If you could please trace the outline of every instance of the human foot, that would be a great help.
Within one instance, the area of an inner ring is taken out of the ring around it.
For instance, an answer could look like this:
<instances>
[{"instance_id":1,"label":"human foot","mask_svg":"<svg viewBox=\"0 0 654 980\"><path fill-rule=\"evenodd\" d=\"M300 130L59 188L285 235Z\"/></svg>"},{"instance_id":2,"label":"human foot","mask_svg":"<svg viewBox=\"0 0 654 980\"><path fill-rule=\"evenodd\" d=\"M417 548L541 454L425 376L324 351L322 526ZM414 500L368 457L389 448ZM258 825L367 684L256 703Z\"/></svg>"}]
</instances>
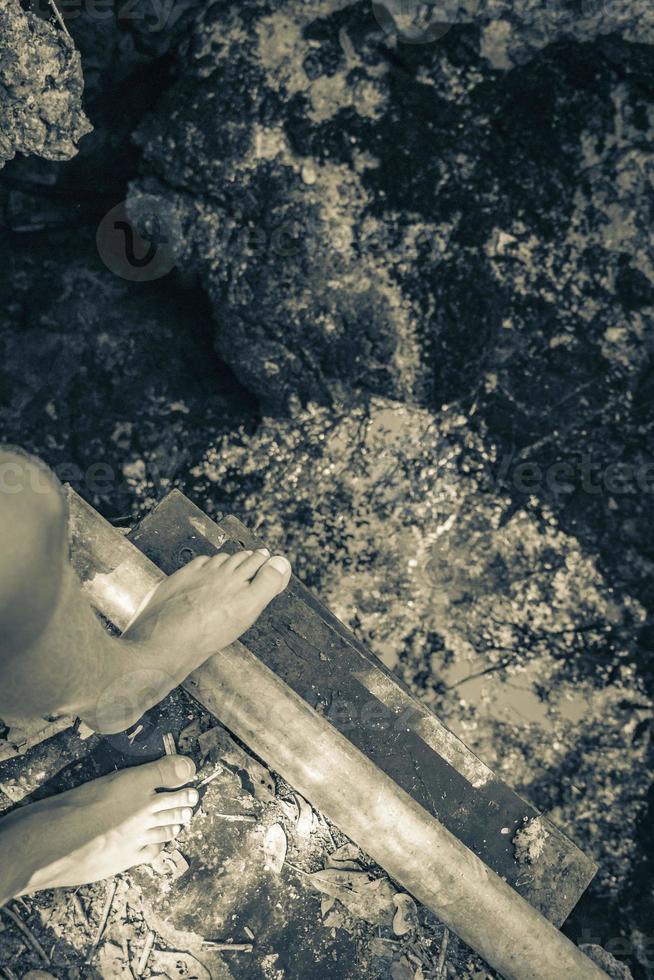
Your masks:
<instances>
[{"instance_id":1,"label":"human foot","mask_svg":"<svg viewBox=\"0 0 654 980\"><path fill-rule=\"evenodd\" d=\"M174 838L190 820L198 797L196 790L182 787L194 776L195 766L191 760L181 756L168 756L157 761L112 774L56 796L19 809L0 821L0 905L13 897L45 888L75 886L103 879L137 865L151 862L162 850L165 842Z\"/></svg>"},{"instance_id":2,"label":"human foot","mask_svg":"<svg viewBox=\"0 0 654 980\"><path fill-rule=\"evenodd\" d=\"M291 572L290 563L282 556L271 557L266 548L255 551L240 551L233 555L219 554L213 557L198 557L162 582L124 633L106 661L100 690L95 692L91 703L76 707L76 713L94 729L107 735L122 731L134 724L151 707L157 703L211 655L225 648L251 626L271 600L287 587Z\"/></svg>"}]
</instances>

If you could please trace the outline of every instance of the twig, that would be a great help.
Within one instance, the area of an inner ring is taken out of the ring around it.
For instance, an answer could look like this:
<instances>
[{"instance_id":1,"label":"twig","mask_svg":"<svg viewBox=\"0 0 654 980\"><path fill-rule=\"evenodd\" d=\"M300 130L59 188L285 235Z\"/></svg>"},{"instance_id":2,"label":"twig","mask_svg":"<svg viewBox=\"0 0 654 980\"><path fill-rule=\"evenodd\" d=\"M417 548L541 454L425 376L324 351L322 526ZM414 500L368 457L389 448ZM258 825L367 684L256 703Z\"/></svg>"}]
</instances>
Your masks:
<instances>
[{"instance_id":1,"label":"twig","mask_svg":"<svg viewBox=\"0 0 654 980\"><path fill-rule=\"evenodd\" d=\"M442 980L444 974L444 970L448 944L449 940L449 931L447 927L444 928L439 957L437 964L436 974L437 980Z\"/></svg>"},{"instance_id":2,"label":"twig","mask_svg":"<svg viewBox=\"0 0 654 980\"><path fill-rule=\"evenodd\" d=\"M50 5L54 13L56 19L59 24L64 31L66 35L70 38L71 36L67 28L64 20L54 0L49 0Z\"/></svg>"},{"instance_id":3,"label":"twig","mask_svg":"<svg viewBox=\"0 0 654 980\"><path fill-rule=\"evenodd\" d=\"M229 814L214 812L213 815L221 818L229 822L248 822L253 823L257 822L257 816L250 814Z\"/></svg>"},{"instance_id":4,"label":"twig","mask_svg":"<svg viewBox=\"0 0 654 980\"><path fill-rule=\"evenodd\" d=\"M130 966L130 956L129 945L126 936L122 935L120 940L124 961L128 969L131 973Z\"/></svg>"},{"instance_id":5,"label":"twig","mask_svg":"<svg viewBox=\"0 0 654 980\"><path fill-rule=\"evenodd\" d=\"M204 940L203 945L214 951L224 952L226 951L252 953L253 949L253 943L242 943L216 942Z\"/></svg>"},{"instance_id":6,"label":"twig","mask_svg":"<svg viewBox=\"0 0 654 980\"><path fill-rule=\"evenodd\" d=\"M1 910L12 922L21 933L32 948L46 964L50 965L50 959L32 932L15 911L5 906Z\"/></svg>"},{"instance_id":7,"label":"twig","mask_svg":"<svg viewBox=\"0 0 654 980\"><path fill-rule=\"evenodd\" d=\"M521 651L517 651L510 656L504 658L491 666L465 676L454 683L445 687L446 691L451 691L468 681L482 677L503 669L513 664L518 659Z\"/></svg>"},{"instance_id":8,"label":"twig","mask_svg":"<svg viewBox=\"0 0 654 980\"><path fill-rule=\"evenodd\" d=\"M142 976L146 968L154 943L155 937L155 933L151 931L147 935L143 949L135 970L135 976L138 977Z\"/></svg>"},{"instance_id":9,"label":"twig","mask_svg":"<svg viewBox=\"0 0 654 980\"><path fill-rule=\"evenodd\" d=\"M335 851L336 849L336 845L328 823L323 815L320 812L318 815L319 821L327 835L332 846Z\"/></svg>"},{"instance_id":10,"label":"twig","mask_svg":"<svg viewBox=\"0 0 654 980\"><path fill-rule=\"evenodd\" d=\"M71 897L72 902L75 909L82 922L87 930L89 927L89 923L88 918L85 911L80 899L76 892L74 892Z\"/></svg>"},{"instance_id":11,"label":"twig","mask_svg":"<svg viewBox=\"0 0 654 980\"><path fill-rule=\"evenodd\" d=\"M324 868L314 872L307 872L285 860L285 865L300 874L308 877L317 878L320 880L325 880L320 876L331 869ZM355 890L353 886L345 884L338 884L332 881L331 884L337 890L345 893L352 894Z\"/></svg>"},{"instance_id":12,"label":"twig","mask_svg":"<svg viewBox=\"0 0 654 980\"><path fill-rule=\"evenodd\" d=\"M6 978L6 980L17 980L16 974L7 966L0 968L0 972L3 978Z\"/></svg>"},{"instance_id":13,"label":"twig","mask_svg":"<svg viewBox=\"0 0 654 980\"><path fill-rule=\"evenodd\" d=\"M302 875L309 876L311 875L311 872L308 872L285 860L285 865L298 873Z\"/></svg>"},{"instance_id":14,"label":"twig","mask_svg":"<svg viewBox=\"0 0 654 980\"><path fill-rule=\"evenodd\" d=\"M107 897L94 942L85 961L86 965L89 965L94 957L98 946L103 936L113 903L118 883L116 878L112 882L108 888Z\"/></svg>"},{"instance_id":15,"label":"twig","mask_svg":"<svg viewBox=\"0 0 654 980\"><path fill-rule=\"evenodd\" d=\"M130 733L129 733L127 737L131 745L136 738L143 730L144 726L140 724Z\"/></svg>"},{"instance_id":16,"label":"twig","mask_svg":"<svg viewBox=\"0 0 654 980\"><path fill-rule=\"evenodd\" d=\"M177 754L176 747L172 733L168 732L163 735L163 740L164 750L167 755L173 755Z\"/></svg>"},{"instance_id":17,"label":"twig","mask_svg":"<svg viewBox=\"0 0 654 980\"><path fill-rule=\"evenodd\" d=\"M197 783L197 786L200 787L208 784L220 775L224 771L223 767L219 765L212 773L205 777Z\"/></svg>"}]
</instances>

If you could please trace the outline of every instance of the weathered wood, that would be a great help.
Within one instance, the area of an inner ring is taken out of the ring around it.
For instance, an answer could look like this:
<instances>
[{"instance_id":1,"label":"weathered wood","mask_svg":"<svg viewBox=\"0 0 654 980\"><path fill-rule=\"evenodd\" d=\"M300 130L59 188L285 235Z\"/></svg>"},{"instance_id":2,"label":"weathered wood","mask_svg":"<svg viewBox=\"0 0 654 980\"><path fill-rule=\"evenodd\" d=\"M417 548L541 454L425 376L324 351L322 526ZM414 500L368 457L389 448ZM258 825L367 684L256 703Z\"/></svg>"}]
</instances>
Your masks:
<instances>
[{"instance_id":1,"label":"weathered wood","mask_svg":"<svg viewBox=\"0 0 654 980\"><path fill-rule=\"evenodd\" d=\"M101 741L100 736L94 734L85 740L71 727L57 732L51 731L41 739L33 742L25 753L8 758L0 762L0 814L10 810L17 804L29 801L32 795L71 764L84 759Z\"/></svg>"},{"instance_id":2,"label":"weathered wood","mask_svg":"<svg viewBox=\"0 0 654 980\"><path fill-rule=\"evenodd\" d=\"M19 726L10 728L8 734L0 743L0 763L24 755L36 746L73 726L75 721L72 717L62 716L50 721L43 719L29 719Z\"/></svg>"},{"instance_id":3,"label":"weathered wood","mask_svg":"<svg viewBox=\"0 0 654 980\"><path fill-rule=\"evenodd\" d=\"M579 980L596 980L606 976L549 922L335 726L290 687L242 643L236 643L210 658L183 685L256 753L327 816L405 888L486 959L488 963L509 980L556 980L567 975ZM84 585L94 605L106 615L109 606L116 610L116 625L123 629L129 618L125 606L137 607L161 572L125 539L117 546L115 530L71 493L74 562L76 540L84 552ZM103 561L102 537L113 538L116 569L94 574L94 557L86 542L98 549L97 562ZM193 512L188 521L200 548L205 537L206 516ZM184 544L166 560L177 565L192 556ZM162 537L150 524L152 535L147 546L143 527L140 533L140 545L145 551ZM117 601L117 595L136 590L133 602ZM91 536L84 534L87 523L93 523L97 533ZM219 532L221 545L229 544L225 530ZM111 593L105 603L104 589Z\"/></svg>"},{"instance_id":4,"label":"weathered wood","mask_svg":"<svg viewBox=\"0 0 654 980\"><path fill-rule=\"evenodd\" d=\"M538 864L526 868L516 862L512 839L524 822L539 816L538 811L506 785L396 679L318 599L294 576L287 591L279 597L242 639L246 646L297 694L320 713L395 782L557 926L562 924L595 874L596 866L553 823L541 817L548 835ZM179 492L173 492L128 536L167 574L195 556L241 547L256 548L265 545L234 517L228 517L216 524Z\"/></svg>"}]
</instances>

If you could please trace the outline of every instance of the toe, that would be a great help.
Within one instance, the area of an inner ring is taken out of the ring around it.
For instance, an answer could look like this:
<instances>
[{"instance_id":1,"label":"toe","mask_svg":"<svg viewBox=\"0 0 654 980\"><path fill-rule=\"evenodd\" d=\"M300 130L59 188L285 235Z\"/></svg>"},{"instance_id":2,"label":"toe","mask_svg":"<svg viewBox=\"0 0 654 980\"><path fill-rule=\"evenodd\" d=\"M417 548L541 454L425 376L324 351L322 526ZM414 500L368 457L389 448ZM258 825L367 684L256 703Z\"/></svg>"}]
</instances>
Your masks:
<instances>
[{"instance_id":1,"label":"toe","mask_svg":"<svg viewBox=\"0 0 654 980\"><path fill-rule=\"evenodd\" d=\"M191 807L182 807L161 811L153 815L152 825L158 827L164 825L189 824L193 816L193 811Z\"/></svg>"},{"instance_id":2,"label":"toe","mask_svg":"<svg viewBox=\"0 0 654 980\"><path fill-rule=\"evenodd\" d=\"M265 605L286 588L290 580L291 572L291 565L285 557L277 555L268 560L258 571L250 586L255 598L260 604Z\"/></svg>"},{"instance_id":3,"label":"toe","mask_svg":"<svg viewBox=\"0 0 654 980\"><path fill-rule=\"evenodd\" d=\"M165 843L175 838L182 831L182 826L178 824L174 825L170 825L153 828L147 831L145 835L145 839L149 845L155 845Z\"/></svg>"},{"instance_id":4,"label":"toe","mask_svg":"<svg viewBox=\"0 0 654 980\"><path fill-rule=\"evenodd\" d=\"M183 565L170 577L174 577L178 585L192 576L198 573L210 560L208 556L201 555L194 558Z\"/></svg>"},{"instance_id":5,"label":"toe","mask_svg":"<svg viewBox=\"0 0 654 980\"><path fill-rule=\"evenodd\" d=\"M252 555L252 551L248 550L242 550L230 555L224 566L227 571L231 572L235 571Z\"/></svg>"},{"instance_id":6,"label":"toe","mask_svg":"<svg viewBox=\"0 0 654 980\"><path fill-rule=\"evenodd\" d=\"M197 556L181 567L191 570L196 570L201 568L210 560L208 555L201 555Z\"/></svg>"},{"instance_id":7,"label":"toe","mask_svg":"<svg viewBox=\"0 0 654 980\"><path fill-rule=\"evenodd\" d=\"M252 579L258 571L270 558L270 552L266 549L260 549L252 553L247 559L243 560L236 570L238 577L245 581Z\"/></svg>"},{"instance_id":8,"label":"toe","mask_svg":"<svg viewBox=\"0 0 654 980\"><path fill-rule=\"evenodd\" d=\"M155 860L164 848L164 843L150 843L140 849L137 856L139 863L144 863L142 864L150 863Z\"/></svg>"},{"instance_id":9,"label":"toe","mask_svg":"<svg viewBox=\"0 0 654 980\"><path fill-rule=\"evenodd\" d=\"M174 788L182 786L190 780L195 774L195 765L191 759L180 755L165 756L157 761L142 766L143 777L147 782L152 790L157 789Z\"/></svg>"},{"instance_id":10,"label":"toe","mask_svg":"<svg viewBox=\"0 0 654 980\"><path fill-rule=\"evenodd\" d=\"M194 789L184 789L174 792L157 794L153 801L151 809L153 814L157 814L163 811L195 806L199 800L199 793Z\"/></svg>"},{"instance_id":11,"label":"toe","mask_svg":"<svg viewBox=\"0 0 654 980\"><path fill-rule=\"evenodd\" d=\"M219 552L210 558L209 562L209 566L212 570L220 567L226 563L230 557L226 552Z\"/></svg>"}]
</instances>

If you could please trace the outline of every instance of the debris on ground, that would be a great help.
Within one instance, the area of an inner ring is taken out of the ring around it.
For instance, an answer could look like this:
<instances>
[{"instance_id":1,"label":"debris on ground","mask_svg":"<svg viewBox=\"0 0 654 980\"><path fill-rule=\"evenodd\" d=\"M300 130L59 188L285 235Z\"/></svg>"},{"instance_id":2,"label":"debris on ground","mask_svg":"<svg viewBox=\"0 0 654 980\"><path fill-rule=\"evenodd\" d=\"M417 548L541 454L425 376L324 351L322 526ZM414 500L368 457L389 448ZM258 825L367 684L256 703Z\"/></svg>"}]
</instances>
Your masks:
<instances>
[{"instance_id":1,"label":"debris on ground","mask_svg":"<svg viewBox=\"0 0 654 980\"><path fill-rule=\"evenodd\" d=\"M189 864L181 853L176 847L169 850L165 848L154 860L150 866L156 874L169 877L170 881L173 882L183 876L189 869Z\"/></svg>"},{"instance_id":2,"label":"debris on ground","mask_svg":"<svg viewBox=\"0 0 654 980\"><path fill-rule=\"evenodd\" d=\"M393 895L393 903L396 907L396 911L392 922L393 932L398 936L403 936L413 931L418 926L418 913L416 904L412 897L405 893L401 893Z\"/></svg>"},{"instance_id":3,"label":"debris on ground","mask_svg":"<svg viewBox=\"0 0 654 980\"><path fill-rule=\"evenodd\" d=\"M296 832L299 837L306 837L310 835L312 831L314 819L313 809L309 803L303 797L296 793L295 799L298 809L298 815L295 827Z\"/></svg>"},{"instance_id":4,"label":"debris on ground","mask_svg":"<svg viewBox=\"0 0 654 980\"><path fill-rule=\"evenodd\" d=\"M387 878L373 878L365 871L346 871L327 868L307 875L307 881L319 891L337 900L353 915L375 925L391 926L395 910L393 899L396 892Z\"/></svg>"},{"instance_id":5,"label":"debris on ground","mask_svg":"<svg viewBox=\"0 0 654 980\"><path fill-rule=\"evenodd\" d=\"M250 790L257 799L264 801L274 800L276 796L276 790L275 783L268 769L250 755L220 726L216 726L202 733L197 739L202 760L212 762L220 761L240 775L245 788Z\"/></svg>"},{"instance_id":6,"label":"debris on ground","mask_svg":"<svg viewBox=\"0 0 654 980\"><path fill-rule=\"evenodd\" d=\"M516 861L520 864L535 864L542 853L549 834L545 829L541 817L536 817L527 821L515 834L512 841L514 848Z\"/></svg>"},{"instance_id":7,"label":"debris on ground","mask_svg":"<svg viewBox=\"0 0 654 980\"><path fill-rule=\"evenodd\" d=\"M278 822L269 827L265 834L263 844L263 848L265 859L265 868L275 874L280 874L282 870L286 856L287 850L287 839L283 828Z\"/></svg>"}]
</instances>

